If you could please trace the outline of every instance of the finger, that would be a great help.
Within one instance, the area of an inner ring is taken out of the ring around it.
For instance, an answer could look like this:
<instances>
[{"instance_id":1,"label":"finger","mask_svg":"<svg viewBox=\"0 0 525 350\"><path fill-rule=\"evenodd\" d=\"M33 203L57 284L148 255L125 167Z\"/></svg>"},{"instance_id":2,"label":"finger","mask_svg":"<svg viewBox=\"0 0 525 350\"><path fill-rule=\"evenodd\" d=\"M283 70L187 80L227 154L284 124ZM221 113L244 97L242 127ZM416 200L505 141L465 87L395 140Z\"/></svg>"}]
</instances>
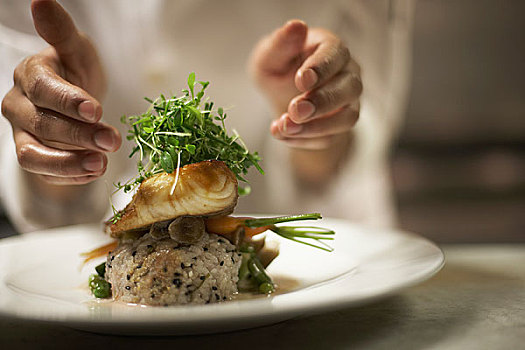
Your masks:
<instances>
[{"instance_id":1,"label":"finger","mask_svg":"<svg viewBox=\"0 0 525 350\"><path fill-rule=\"evenodd\" d=\"M80 185L87 184L99 178L101 176L91 175L75 177L60 177L48 175L40 175L41 178L46 182L50 184L57 185Z\"/></svg>"},{"instance_id":2,"label":"finger","mask_svg":"<svg viewBox=\"0 0 525 350\"><path fill-rule=\"evenodd\" d=\"M98 101L87 92L81 88L70 83L57 74L50 59L42 55L37 55L27 59L15 69L14 77L15 85L20 86L24 94L36 105L40 107L50 109L72 118L90 123L98 122L102 115L102 107Z\"/></svg>"},{"instance_id":3,"label":"finger","mask_svg":"<svg viewBox=\"0 0 525 350\"><path fill-rule=\"evenodd\" d=\"M100 176L104 173L107 165L107 157L101 153L89 151L67 151L54 149L43 145L35 138L30 134L18 128L14 128L14 135L18 160L21 168L31 173L61 177Z\"/></svg>"},{"instance_id":4,"label":"finger","mask_svg":"<svg viewBox=\"0 0 525 350\"><path fill-rule=\"evenodd\" d=\"M349 132L355 125L359 116L359 112L349 107L348 105L329 114L302 124L296 124L290 119L287 113L275 122L280 134L284 138L314 138L334 135Z\"/></svg>"},{"instance_id":5,"label":"finger","mask_svg":"<svg viewBox=\"0 0 525 350\"><path fill-rule=\"evenodd\" d=\"M307 121L331 112L336 109L349 104L357 100L361 94L363 87L359 76L349 71L345 70L334 77L324 85L316 89L307 92L294 98L289 105L288 110L291 119L296 123L303 123Z\"/></svg>"},{"instance_id":6,"label":"finger","mask_svg":"<svg viewBox=\"0 0 525 350\"><path fill-rule=\"evenodd\" d=\"M31 5L31 9L35 28L39 35L47 42L56 49L59 56L66 58L73 55L82 55L82 39L70 15L65 11L63 7L54 0L32 0Z\"/></svg>"},{"instance_id":7,"label":"finger","mask_svg":"<svg viewBox=\"0 0 525 350\"><path fill-rule=\"evenodd\" d=\"M121 138L117 129L104 123L89 124L72 119L48 109L37 107L16 89L12 89L6 96L4 102L4 113L11 123L27 131L41 140L55 142L81 148L91 149L96 151L111 152L116 151L120 146L121 142Z\"/></svg>"},{"instance_id":8,"label":"finger","mask_svg":"<svg viewBox=\"0 0 525 350\"><path fill-rule=\"evenodd\" d=\"M268 37L261 41L255 52L256 60L254 64L268 74L275 75L285 74L289 72L291 68L300 64L299 58L304 47L308 29L306 24L299 20L291 20L275 31Z\"/></svg>"},{"instance_id":9,"label":"finger","mask_svg":"<svg viewBox=\"0 0 525 350\"><path fill-rule=\"evenodd\" d=\"M296 86L300 91L304 92L324 84L344 68L351 59L350 53L346 46L336 36L329 32L322 30L315 29L310 31L313 43L312 44L316 46L314 52L306 58L297 72L295 78L295 82Z\"/></svg>"},{"instance_id":10,"label":"finger","mask_svg":"<svg viewBox=\"0 0 525 350\"><path fill-rule=\"evenodd\" d=\"M288 137L281 138L277 138L285 143L289 147L298 149L311 150L324 150L329 148L333 145L335 141L333 136L328 136L324 137L312 138L307 139L295 138L286 138Z\"/></svg>"}]
</instances>

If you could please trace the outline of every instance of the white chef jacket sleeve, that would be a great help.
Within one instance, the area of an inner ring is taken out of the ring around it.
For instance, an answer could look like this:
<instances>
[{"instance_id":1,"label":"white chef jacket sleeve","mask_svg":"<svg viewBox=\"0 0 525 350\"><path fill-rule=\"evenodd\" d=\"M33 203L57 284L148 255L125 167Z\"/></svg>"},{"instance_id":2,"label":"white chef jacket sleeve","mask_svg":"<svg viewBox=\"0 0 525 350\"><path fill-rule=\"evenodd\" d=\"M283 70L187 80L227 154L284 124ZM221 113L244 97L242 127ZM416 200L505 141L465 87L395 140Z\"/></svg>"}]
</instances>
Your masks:
<instances>
[{"instance_id":1,"label":"white chef jacket sleeve","mask_svg":"<svg viewBox=\"0 0 525 350\"><path fill-rule=\"evenodd\" d=\"M0 118L0 179L0 193L1 207L5 212L19 232L27 232L45 228L69 224L99 220L107 210L107 192L103 183L99 181L93 184L86 186L82 196L66 203L60 202L54 202L48 198L40 198L31 187L25 172L19 167L10 125L6 119ZM0 23L0 95L2 99L13 85L12 77L15 68L24 58L41 50L46 46L44 41L33 35L14 30Z\"/></svg>"},{"instance_id":2,"label":"white chef jacket sleeve","mask_svg":"<svg viewBox=\"0 0 525 350\"><path fill-rule=\"evenodd\" d=\"M367 6L373 7L371 3L363 2L345 2L341 9L347 7L346 19L352 17L352 26L345 26L344 22L337 34L346 42L353 55L361 65L364 90L361 99L360 119L353 131L354 137L346 160L336 174L320 189L302 187L295 179L290 165L288 150L283 143L271 138L267 141L265 155L272 155L266 165L267 171L266 202L270 203L274 212L320 212L329 216L347 219L371 226L380 227L396 226L396 215L392 198L388 159L391 145L401 122L408 98L408 83L410 79L411 38L414 1L393 1L389 13L383 17L377 16ZM352 35L358 31L360 36Z\"/></svg>"}]
</instances>

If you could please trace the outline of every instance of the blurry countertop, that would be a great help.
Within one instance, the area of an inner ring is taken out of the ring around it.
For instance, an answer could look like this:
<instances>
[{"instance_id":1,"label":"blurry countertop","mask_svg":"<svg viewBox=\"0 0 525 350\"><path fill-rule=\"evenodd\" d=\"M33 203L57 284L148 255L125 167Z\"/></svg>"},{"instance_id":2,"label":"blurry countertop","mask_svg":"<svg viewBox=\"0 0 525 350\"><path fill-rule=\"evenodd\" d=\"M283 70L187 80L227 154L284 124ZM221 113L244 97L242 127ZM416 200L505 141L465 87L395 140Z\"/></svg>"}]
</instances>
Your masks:
<instances>
[{"instance_id":1,"label":"blurry countertop","mask_svg":"<svg viewBox=\"0 0 525 350\"><path fill-rule=\"evenodd\" d=\"M189 349L218 348L281 349L350 349L513 349L524 348L525 340L525 244L501 245L467 245L449 244L442 246L448 261L442 271L432 279L389 298L372 304L344 309L329 313L305 316L270 326L223 334L175 337L131 337L91 334L48 323L37 323L0 317L0 349L65 348L100 348L104 347L132 349L136 347L153 346Z\"/></svg>"}]
</instances>

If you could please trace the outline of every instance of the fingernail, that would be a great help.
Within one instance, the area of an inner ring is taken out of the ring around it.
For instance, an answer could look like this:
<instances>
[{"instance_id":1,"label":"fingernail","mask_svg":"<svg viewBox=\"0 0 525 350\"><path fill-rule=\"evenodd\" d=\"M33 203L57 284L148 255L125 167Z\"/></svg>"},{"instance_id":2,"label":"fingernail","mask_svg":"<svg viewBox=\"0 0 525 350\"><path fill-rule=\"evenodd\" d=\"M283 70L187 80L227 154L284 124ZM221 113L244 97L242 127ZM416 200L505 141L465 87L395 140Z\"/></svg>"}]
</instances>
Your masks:
<instances>
[{"instance_id":1,"label":"fingernail","mask_svg":"<svg viewBox=\"0 0 525 350\"><path fill-rule=\"evenodd\" d=\"M115 143L114 134L111 130L105 129L101 129L94 134L94 141L97 146L102 149L106 151L112 151L115 147Z\"/></svg>"},{"instance_id":2,"label":"fingernail","mask_svg":"<svg viewBox=\"0 0 525 350\"><path fill-rule=\"evenodd\" d=\"M303 128L304 127L300 124L297 124L292 121L288 118L284 121L283 130L286 134L294 135L292 134L298 134Z\"/></svg>"},{"instance_id":3,"label":"fingernail","mask_svg":"<svg viewBox=\"0 0 525 350\"><path fill-rule=\"evenodd\" d=\"M88 121L95 121L96 117L96 109L94 104L90 101L84 101L79 104L78 108L78 112L80 116Z\"/></svg>"},{"instance_id":4,"label":"fingernail","mask_svg":"<svg viewBox=\"0 0 525 350\"><path fill-rule=\"evenodd\" d=\"M82 160L82 166L83 166L85 170L92 172L103 170L104 164L101 154L91 154L87 156Z\"/></svg>"},{"instance_id":5,"label":"fingernail","mask_svg":"<svg viewBox=\"0 0 525 350\"><path fill-rule=\"evenodd\" d=\"M305 90L308 90L315 86L315 85L318 81L318 76L316 72L314 70L309 68L309 69L304 70L301 75L301 78L303 86Z\"/></svg>"},{"instance_id":6,"label":"fingernail","mask_svg":"<svg viewBox=\"0 0 525 350\"><path fill-rule=\"evenodd\" d=\"M302 100L297 103L296 107L298 116L301 119L305 119L311 116L315 111L315 107L312 102L311 102L307 100Z\"/></svg>"}]
</instances>

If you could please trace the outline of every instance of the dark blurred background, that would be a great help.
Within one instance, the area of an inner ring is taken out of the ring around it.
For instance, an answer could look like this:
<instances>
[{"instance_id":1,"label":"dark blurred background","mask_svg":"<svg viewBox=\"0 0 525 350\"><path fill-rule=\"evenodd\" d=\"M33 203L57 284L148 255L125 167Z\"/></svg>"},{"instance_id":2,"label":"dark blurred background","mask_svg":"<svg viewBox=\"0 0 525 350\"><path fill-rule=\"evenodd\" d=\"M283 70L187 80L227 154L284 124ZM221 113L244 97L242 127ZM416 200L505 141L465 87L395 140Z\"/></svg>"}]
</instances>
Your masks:
<instances>
[{"instance_id":1,"label":"dark blurred background","mask_svg":"<svg viewBox=\"0 0 525 350\"><path fill-rule=\"evenodd\" d=\"M419 0L416 9L412 92L406 121L393 154L392 165L401 227L427 236L439 242L525 242L525 0Z\"/></svg>"}]
</instances>

